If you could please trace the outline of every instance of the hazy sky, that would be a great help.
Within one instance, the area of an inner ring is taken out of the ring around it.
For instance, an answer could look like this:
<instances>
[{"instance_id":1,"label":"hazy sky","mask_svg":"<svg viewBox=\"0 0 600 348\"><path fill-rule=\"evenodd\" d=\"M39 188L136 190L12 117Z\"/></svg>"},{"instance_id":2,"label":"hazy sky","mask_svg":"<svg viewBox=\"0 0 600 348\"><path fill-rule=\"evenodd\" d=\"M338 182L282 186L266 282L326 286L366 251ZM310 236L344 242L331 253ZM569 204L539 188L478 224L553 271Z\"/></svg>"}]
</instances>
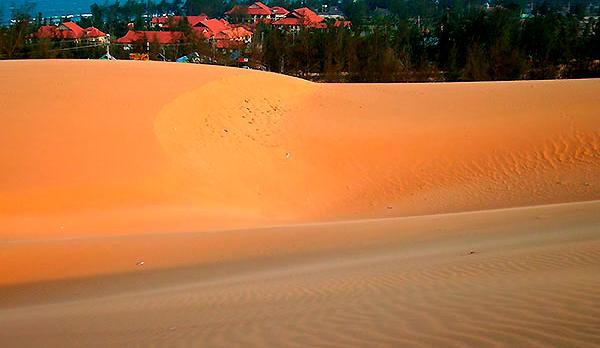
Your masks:
<instances>
[{"instance_id":1,"label":"hazy sky","mask_svg":"<svg viewBox=\"0 0 600 348\"><path fill-rule=\"evenodd\" d=\"M28 2L35 4L32 15L35 16L38 12L42 12L43 16L47 16L71 14L88 13L90 5L95 2L103 3L103 0L38 0L34 1L18 0L0 0L0 11L2 11L2 19L5 20L10 16L10 12L9 8L14 4L18 6Z\"/></svg>"}]
</instances>

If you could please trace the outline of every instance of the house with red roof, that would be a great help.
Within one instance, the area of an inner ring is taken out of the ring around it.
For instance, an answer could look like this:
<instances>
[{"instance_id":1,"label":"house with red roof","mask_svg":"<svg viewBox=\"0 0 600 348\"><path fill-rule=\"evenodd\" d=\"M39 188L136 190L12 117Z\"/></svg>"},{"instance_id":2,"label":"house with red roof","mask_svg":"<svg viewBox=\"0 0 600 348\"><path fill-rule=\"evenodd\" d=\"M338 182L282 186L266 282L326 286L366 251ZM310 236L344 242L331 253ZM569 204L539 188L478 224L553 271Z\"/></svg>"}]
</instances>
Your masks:
<instances>
[{"instance_id":1,"label":"house with red roof","mask_svg":"<svg viewBox=\"0 0 600 348\"><path fill-rule=\"evenodd\" d=\"M223 30L214 35L213 39L215 44L215 48L226 49L241 48L246 44L250 43L253 35L253 33L245 28L241 26L231 27Z\"/></svg>"},{"instance_id":2,"label":"house with red roof","mask_svg":"<svg viewBox=\"0 0 600 348\"><path fill-rule=\"evenodd\" d=\"M84 29L75 23L73 22L64 22L59 25L58 24L57 30L63 34L65 38L76 39L83 38L84 34Z\"/></svg>"},{"instance_id":3,"label":"house with red roof","mask_svg":"<svg viewBox=\"0 0 600 348\"><path fill-rule=\"evenodd\" d=\"M283 18L279 20L273 22L272 25L280 27L285 28L292 31L296 31L303 27L323 29L327 27L324 21L325 19L316 14L316 13L308 8L305 7L303 8L296 9L290 12Z\"/></svg>"},{"instance_id":4,"label":"house with red roof","mask_svg":"<svg viewBox=\"0 0 600 348\"><path fill-rule=\"evenodd\" d=\"M96 41L107 41L108 39L108 35L96 28L92 26L89 27L84 29L85 33L83 37L89 40Z\"/></svg>"},{"instance_id":5,"label":"house with red roof","mask_svg":"<svg viewBox=\"0 0 600 348\"><path fill-rule=\"evenodd\" d=\"M271 8L259 1L247 6L241 5L236 5L224 14L236 22L265 23L269 23L280 18L283 18L288 11L281 7L277 7Z\"/></svg>"},{"instance_id":6,"label":"house with red roof","mask_svg":"<svg viewBox=\"0 0 600 348\"><path fill-rule=\"evenodd\" d=\"M205 39L212 43L214 47L226 49L239 48L251 42L253 33L242 26L235 26L223 19L211 19L203 15L201 16L193 16L181 17L177 16L167 17L156 17L155 23L161 25L160 28L172 28L179 24L181 20L187 20L191 27L195 37ZM144 42L150 43L155 42L161 45L171 45L185 42L187 38L183 32L177 31L135 31L132 26L126 35L116 40L117 43L130 45L135 43Z\"/></svg>"},{"instance_id":7,"label":"house with red roof","mask_svg":"<svg viewBox=\"0 0 600 348\"><path fill-rule=\"evenodd\" d=\"M275 20L278 20L284 18L290 11L282 7L278 6L275 6L271 8L275 15Z\"/></svg>"},{"instance_id":8,"label":"house with red roof","mask_svg":"<svg viewBox=\"0 0 600 348\"><path fill-rule=\"evenodd\" d=\"M254 33L241 26L234 26L224 19L205 19L199 21L194 25L192 27L194 33L212 42L218 48L228 48L239 47L250 42Z\"/></svg>"},{"instance_id":9,"label":"house with red roof","mask_svg":"<svg viewBox=\"0 0 600 348\"><path fill-rule=\"evenodd\" d=\"M38 39L63 40L70 40L79 41L83 40L104 42L108 40L108 35L96 28L91 26L85 29L73 22L64 22L57 25L51 25L41 26L35 34L34 32L34 37Z\"/></svg>"},{"instance_id":10,"label":"house with red roof","mask_svg":"<svg viewBox=\"0 0 600 348\"><path fill-rule=\"evenodd\" d=\"M142 42L154 43L155 42L161 45L169 45L176 44L182 42L185 38L184 33L180 32L170 31L143 31L129 30L124 36L116 40L117 43L122 44L132 44Z\"/></svg>"},{"instance_id":11,"label":"house with red roof","mask_svg":"<svg viewBox=\"0 0 600 348\"><path fill-rule=\"evenodd\" d=\"M188 24L193 27L200 21L208 19L208 15L203 14L196 16L168 16L152 17L151 22L152 27L156 29L162 29L177 28L180 24L181 20L187 20Z\"/></svg>"},{"instance_id":12,"label":"house with red roof","mask_svg":"<svg viewBox=\"0 0 600 348\"><path fill-rule=\"evenodd\" d=\"M205 19L197 23L192 27L194 31L202 33L204 37L209 38L213 37L216 34L230 27L230 25L227 21L219 19Z\"/></svg>"}]
</instances>

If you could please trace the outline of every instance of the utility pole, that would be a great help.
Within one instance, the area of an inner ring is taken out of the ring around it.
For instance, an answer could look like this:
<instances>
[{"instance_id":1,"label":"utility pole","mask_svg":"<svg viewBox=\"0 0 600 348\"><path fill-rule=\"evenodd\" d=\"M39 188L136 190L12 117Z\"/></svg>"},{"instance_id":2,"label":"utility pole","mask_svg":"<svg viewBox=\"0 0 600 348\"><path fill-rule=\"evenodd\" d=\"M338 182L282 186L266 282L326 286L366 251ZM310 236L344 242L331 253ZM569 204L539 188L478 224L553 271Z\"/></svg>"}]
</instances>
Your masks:
<instances>
[{"instance_id":1,"label":"utility pole","mask_svg":"<svg viewBox=\"0 0 600 348\"><path fill-rule=\"evenodd\" d=\"M107 60L116 60L110 53L110 35L107 35L106 48L106 54L105 56Z\"/></svg>"},{"instance_id":2,"label":"utility pole","mask_svg":"<svg viewBox=\"0 0 600 348\"><path fill-rule=\"evenodd\" d=\"M106 54L105 56L107 60L116 60L110 53L110 43L107 43L106 48Z\"/></svg>"}]
</instances>

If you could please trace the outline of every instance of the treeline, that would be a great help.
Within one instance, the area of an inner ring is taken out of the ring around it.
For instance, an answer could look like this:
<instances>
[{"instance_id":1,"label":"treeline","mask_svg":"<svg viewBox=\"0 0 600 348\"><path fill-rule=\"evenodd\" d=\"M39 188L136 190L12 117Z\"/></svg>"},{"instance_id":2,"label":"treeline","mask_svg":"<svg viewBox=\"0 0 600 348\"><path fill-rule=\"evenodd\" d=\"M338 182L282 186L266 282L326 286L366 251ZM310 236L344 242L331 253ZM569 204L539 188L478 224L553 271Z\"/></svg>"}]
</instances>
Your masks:
<instances>
[{"instance_id":1,"label":"treeline","mask_svg":"<svg viewBox=\"0 0 600 348\"><path fill-rule=\"evenodd\" d=\"M372 16L360 16L360 26L354 23L352 30L333 28L324 31L304 30L292 36L279 30L264 26L262 30L262 58L268 69L301 77L329 81L378 82L407 81L454 81L534 79L600 77L600 24L595 12L590 13L590 8L574 5L567 11L557 3L553 5L546 3L524 9L517 3L494 4L490 7L472 3L438 5L422 6L420 10L414 7L424 2L414 1L411 8L397 6L395 11L382 11L380 7L370 11L368 2L363 2L364 10ZM380 16L374 15L374 11L382 12ZM354 7L361 2L352 2Z\"/></svg>"},{"instance_id":2,"label":"treeline","mask_svg":"<svg viewBox=\"0 0 600 348\"><path fill-rule=\"evenodd\" d=\"M233 57L246 56L251 58L252 65L265 67L269 70L320 81L383 82L406 81L463 81L600 77L600 22L598 18L598 0L584 2L561 0L550 2L488 2L462 0L343 0L339 5L353 23L351 29L329 25L329 29L308 29L292 32L265 25L256 28L252 44L241 52L216 51L203 42L196 41L172 49L141 43L134 51L149 50L152 59L174 59L178 56L196 51L221 64L236 64ZM150 29L150 15L168 13L182 15L208 14L219 18L235 3L217 0L133 1L95 4L91 7L92 16L79 23L84 27L92 25L116 38L125 34L128 23L133 23L137 29ZM63 43L28 40L40 21L21 12L11 26L0 28L0 58L39 58L50 57L97 58L102 54L103 47L72 51ZM335 5L338 1L306 0L302 3L316 10L325 4ZM303 5L287 0L272 0L269 5L280 5L292 10ZM115 51L117 58L127 58L126 52ZM190 28L173 28L189 32Z\"/></svg>"}]
</instances>

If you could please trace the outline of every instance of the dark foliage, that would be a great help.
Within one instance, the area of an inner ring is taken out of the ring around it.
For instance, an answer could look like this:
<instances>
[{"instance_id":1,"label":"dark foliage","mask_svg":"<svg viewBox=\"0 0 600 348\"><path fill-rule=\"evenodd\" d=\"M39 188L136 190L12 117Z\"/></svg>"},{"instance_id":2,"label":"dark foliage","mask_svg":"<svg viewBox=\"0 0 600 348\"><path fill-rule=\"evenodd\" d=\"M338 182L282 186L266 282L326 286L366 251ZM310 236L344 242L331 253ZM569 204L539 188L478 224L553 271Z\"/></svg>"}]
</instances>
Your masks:
<instances>
[{"instance_id":1,"label":"dark foliage","mask_svg":"<svg viewBox=\"0 0 600 348\"><path fill-rule=\"evenodd\" d=\"M556 0L546 1L502 0L487 2L467 0L305 0L271 0L268 4L292 8L306 6L317 9L324 5L338 5L352 22L352 28L305 29L298 31L286 31L263 24L256 28L253 43L243 51L217 51L206 42L194 38L186 21L173 29L186 33L187 41L176 47L162 47L155 43L142 43L132 51L147 51L152 59L171 59L196 51L222 64L235 64L233 57L248 56L255 66L264 66L269 70L320 81L386 82L399 81L461 81L599 77L600 73L600 41L599 0ZM204 13L212 17L221 17L224 11L235 4L249 4L250 0L208 0L142 1L128 0L124 1L91 5L91 17L82 20L81 26L94 26L116 38L125 34L131 22L136 29L151 30L149 19L151 15L178 14L196 15ZM31 35L41 24L41 13L33 20L32 8L25 7L13 10L11 24L0 28L0 59L36 58L97 58L104 53L105 47L79 47L75 44L32 39ZM117 58L127 58L127 53L114 47Z\"/></svg>"}]
</instances>

